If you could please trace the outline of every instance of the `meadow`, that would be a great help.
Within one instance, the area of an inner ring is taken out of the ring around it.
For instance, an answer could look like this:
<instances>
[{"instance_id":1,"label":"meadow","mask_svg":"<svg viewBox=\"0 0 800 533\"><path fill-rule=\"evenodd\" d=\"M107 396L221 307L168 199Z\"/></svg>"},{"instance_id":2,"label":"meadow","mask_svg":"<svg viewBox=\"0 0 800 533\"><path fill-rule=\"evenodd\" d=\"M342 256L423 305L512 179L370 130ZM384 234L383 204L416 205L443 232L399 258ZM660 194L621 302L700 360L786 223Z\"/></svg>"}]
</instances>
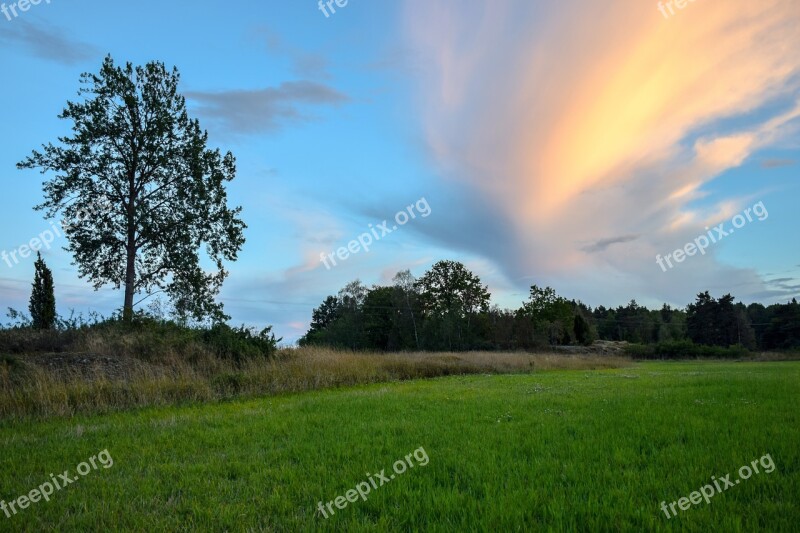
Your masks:
<instances>
[{"instance_id":1,"label":"meadow","mask_svg":"<svg viewBox=\"0 0 800 533\"><path fill-rule=\"evenodd\" d=\"M647 361L611 368L534 369L507 375L484 373L368 384L247 399L229 399L209 403L132 408L103 413L80 413L69 416L4 418L0 423L0 497L8 502L58 475L106 449L114 466L97 468L71 485L9 517L0 514L1 531L81 530L350 531L641 531L650 530L703 531L796 531L800 520L800 384L800 362ZM776 467L770 473L762 472L669 519L660 508L661 501L673 502L728 474L736 480L738 469L769 453ZM422 447L428 458L375 490L324 519L317 503L333 501L383 469L392 474L394 463Z\"/></svg>"}]
</instances>

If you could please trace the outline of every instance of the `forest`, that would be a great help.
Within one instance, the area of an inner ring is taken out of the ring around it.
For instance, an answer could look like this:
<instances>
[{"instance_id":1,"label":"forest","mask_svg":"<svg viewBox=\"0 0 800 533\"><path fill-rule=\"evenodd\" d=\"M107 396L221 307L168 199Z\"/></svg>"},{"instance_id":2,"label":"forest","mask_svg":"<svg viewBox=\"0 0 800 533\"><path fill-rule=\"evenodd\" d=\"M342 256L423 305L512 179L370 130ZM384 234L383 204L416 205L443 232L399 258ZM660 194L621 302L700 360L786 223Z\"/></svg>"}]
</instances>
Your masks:
<instances>
[{"instance_id":1,"label":"forest","mask_svg":"<svg viewBox=\"0 0 800 533\"><path fill-rule=\"evenodd\" d=\"M538 350L567 345L590 345L596 340L623 341L637 345L660 345L663 352L671 345L691 354L691 345L702 347L737 348L751 351L786 350L800 347L800 305L795 299L784 304L764 305L760 303L743 304L728 293L716 298L707 291L698 294L696 300L681 309L665 304L659 309L649 309L632 300L626 306L592 308L579 301L565 299L550 287L531 286L529 297L516 309L502 309L490 303L491 295L478 276L456 261L444 260L437 263L418 280L408 270L397 273L391 286L366 286L358 280L349 283L335 295L330 295L313 311L310 329L300 340L300 345L314 345L361 350L397 351L402 350Z\"/></svg>"}]
</instances>

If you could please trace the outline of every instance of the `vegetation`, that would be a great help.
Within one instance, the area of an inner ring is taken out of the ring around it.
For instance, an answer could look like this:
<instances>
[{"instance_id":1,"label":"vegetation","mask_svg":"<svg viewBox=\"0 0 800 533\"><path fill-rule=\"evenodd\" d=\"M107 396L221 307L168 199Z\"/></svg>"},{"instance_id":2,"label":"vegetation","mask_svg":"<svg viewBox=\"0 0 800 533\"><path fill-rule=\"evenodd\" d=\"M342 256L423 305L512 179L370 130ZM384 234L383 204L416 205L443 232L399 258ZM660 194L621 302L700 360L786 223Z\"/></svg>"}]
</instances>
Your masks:
<instances>
[{"instance_id":1,"label":"vegetation","mask_svg":"<svg viewBox=\"0 0 800 533\"><path fill-rule=\"evenodd\" d=\"M0 470L14 474L0 477L0 492L9 500L47 481L51 472L74 471L78 463L106 448L115 462L112 468L97 471L9 519L0 517L8 530L245 531L401 531L519 531L667 531L793 531L800 520L797 496L800 492L800 410L787 408L800 403L800 363L643 363L619 370L552 372L497 376L455 376L199 406L168 407L63 420L0 422ZM329 502L382 468L390 472L393 462L422 446L431 460L426 466L412 469L326 520L316 513L318 501ZM776 470L757 475L668 520L660 508L661 501L672 502L730 473L769 453Z\"/></svg>"},{"instance_id":2,"label":"vegetation","mask_svg":"<svg viewBox=\"0 0 800 533\"><path fill-rule=\"evenodd\" d=\"M318 348L274 349L274 338L234 329L197 331L177 330L171 324L122 334L117 328L94 328L73 339L71 347L83 353L68 352L36 355L9 355L0 357L0 418L72 416L78 413L98 413L152 405L169 405L286 393L349 385L435 377L459 374L520 373L556 368L569 369L613 368L629 365L631 360L621 357L572 356L545 354L466 352L457 355L442 353L411 353L399 354L357 353ZM30 338L28 332L17 339L0 338L29 347L43 340ZM249 352L250 358L230 356Z\"/></svg>"},{"instance_id":3,"label":"vegetation","mask_svg":"<svg viewBox=\"0 0 800 533\"><path fill-rule=\"evenodd\" d=\"M97 288L107 284L124 289L123 319L133 321L135 295L164 292L171 298L180 314L197 319L223 320L222 304L213 300L227 274L222 261L234 261L244 242L244 223L238 218L241 208L228 208L225 184L235 179L235 159L230 152L224 155L207 148L207 133L187 114L185 100L177 91L180 77L176 68L170 73L160 61L141 66L117 67L109 55L98 74L86 73L81 76L83 102L69 102L59 118L72 121L72 137L59 137L62 146L46 145L18 164L18 168L57 173L44 186L45 200L37 209L45 210L49 217L64 214L64 231L81 277L87 278ZM201 267L200 248L217 269L209 273Z\"/></svg>"},{"instance_id":4,"label":"vegetation","mask_svg":"<svg viewBox=\"0 0 800 533\"><path fill-rule=\"evenodd\" d=\"M800 348L800 305L797 301L765 307L759 303L746 306L727 294L717 300L704 291L683 311L664 304L660 310L649 310L633 300L627 305L613 309L600 306L594 309L580 302L559 296L553 288L532 285L528 299L516 311L489 306L490 294L479 278L457 261L439 261L417 281L408 270L398 273L392 286L365 287L359 280L350 283L335 296L328 296L312 314L311 327L299 344L383 351L416 350L545 350L555 346L572 344L591 345L595 340L620 341L649 346L645 349L632 348L632 353L645 357L676 358L676 346L685 350L684 357L738 357L750 350L788 350Z\"/></svg>"},{"instance_id":5,"label":"vegetation","mask_svg":"<svg viewBox=\"0 0 800 533\"><path fill-rule=\"evenodd\" d=\"M43 260L40 253L37 253L37 260L35 263L35 274L29 306L29 310L31 315L32 327L42 330L51 329L55 327L56 319L56 304L54 292L54 285L52 273Z\"/></svg>"},{"instance_id":6,"label":"vegetation","mask_svg":"<svg viewBox=\"0 0 800 533\"><path fill-rule=\"evenodd\" d=\"M236 328L220 323L208 327L180 324L170 320L155 317L143 312L136 313L131 323L126 322L118 315L108 319L104 319L95 314L86 319L82 316L65 318L56 317L53 328L43 331L33 325L32 319L10 308L8 316L16 322L0 327L0 353L15 354L99 353L122 357L127 356L148 359L173 356L191 358L193 343L198 343L209 350L211 355L238 360L254 356L268 357L272 355L281 339L275 339L270 327L258 331L243 326Z\"/></svg>"},{"instance_id":7,"label":"vegetation","mask_svg":"<svg viewBox=\"0 0 800 533\"><path fill-rule=\"evenodd\" d=\"M740 359L746 357L750 352L740 345L725 347L696 344L688 340L681 341L671 341L645 345L630 344L626 348L626 353L637 359L680 359L703 358L732 359Z\"/></svg>"}]
</instances>

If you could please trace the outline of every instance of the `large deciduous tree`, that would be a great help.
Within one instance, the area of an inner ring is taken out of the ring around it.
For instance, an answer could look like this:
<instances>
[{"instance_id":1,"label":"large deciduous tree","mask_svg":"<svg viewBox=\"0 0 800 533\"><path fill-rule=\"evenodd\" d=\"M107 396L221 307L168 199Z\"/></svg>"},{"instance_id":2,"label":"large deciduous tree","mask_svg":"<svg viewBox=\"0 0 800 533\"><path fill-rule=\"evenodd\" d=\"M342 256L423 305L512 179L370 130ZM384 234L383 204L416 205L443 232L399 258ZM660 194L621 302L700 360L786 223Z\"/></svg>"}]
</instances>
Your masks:
<instances>
[{"instance_id":1,"label":"large deciduous tree","mask_svg":"<svg viewBox=\"0 0 800 533\"><path fill-rule=\"evenodd\" d=\"M482 285L480 278L471 272L460 262L446 260L435 263L415 284L419 292L421 305L429 325L438 339L438 346L448 349L462 348L468 345L475 336L471 328L476 313L488 311L490 297L487 286Z\"/></svg>"},{"instance_id":2,"label":"large deciduous tree","mask_svg":"<svg viewBox=\"0 0 800 533\"><path fill-rule=\"evenodd\" d=\"M185 99L177 92L180 76L176 68L169 72L161 62L151 62L144 66L116 66L109 55L97 74L86 73L81 76L80 102L69 102L59 118L72 121L72 135L59 138L60 145L47 144L17 165L22 169L39 169L42 173L55 172L55 177L44 183L45 202L36 207L51 216L61 213L65 222L65 233L81 277L89 279L97 290L105 284L124 289L123 318L132 319L135 295L164 291L171 297L179 313L197 319L223 319L222 305L214 300L227 273L222 261L234 261L244 242L244 223L238 218L241 208L228 208L226 186L236 175L234 155L207 148L207 133L187 113ZM200 265L207 261L212 266L209 271ZM80 217L80 213L93 212L93 217ZM108 206L98 213L97 204Z\"/></svg>"},{"instance_id":3,"label":"large deciduous tree","mask_svg":"<svg viewBox=\"0 0 800 533\"><path fill-rule=\"evenodd\" d=\"M546 334L550 344L567 344L570 340L569 330L574 328L574 306L567 300L557 294L555 290L550 287L541 288L534 284L530 289L530 295L528 301L524 302L521 310L522 314L532 320L536 328L543 330Z\"/></svg>"}]
</instances>

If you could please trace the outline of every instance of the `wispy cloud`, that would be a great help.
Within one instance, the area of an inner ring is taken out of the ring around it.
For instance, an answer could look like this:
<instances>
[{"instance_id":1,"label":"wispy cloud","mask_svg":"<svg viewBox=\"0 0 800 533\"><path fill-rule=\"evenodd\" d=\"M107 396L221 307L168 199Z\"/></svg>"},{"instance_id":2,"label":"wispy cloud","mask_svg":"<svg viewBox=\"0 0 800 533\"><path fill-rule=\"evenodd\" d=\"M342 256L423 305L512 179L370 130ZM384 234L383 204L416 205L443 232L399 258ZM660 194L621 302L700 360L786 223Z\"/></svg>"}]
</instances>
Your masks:
<instances>
[{"instance_id":1,"label":"wispy cloud","mask_svg":"<svg viewBox=\"0 0 800 533\"><path fill-rule=\"evenodd\" d=\"M2 24L0 31L0 41L10 48L27 50L35 56L46 60L69 65L76 64L96 59L100 56L100 51L93 46L73 39L62 30L57 27L37 25L22 19L15 19L12 24Z\"/></svg>"},{"instance_id":2,"label":"wispy cloud","mask_svg":"<svg viewBox=\"0 0 800 533\"><path fill-rule=\"evenodd\" d=\"M580 249L589 253L604 251L611 245L625 243L633 241L640 237L637 235L627 235L618 237L603 239L597 241L589 245L584 246Z\"/></svg>"},{"instance_id":3,"label":"wispy cloud","mask_svg":"<svg viewBox=\"0 0 800 533\"><path fill-rule=\"evenodd\" d=\"M792 159L766 159L761 162L761 167L767 169L795 166L797 163L797 161Z\"/></svg>"},{"instance_id":4,"label":"wispy cloud","mask_svg":"<svg viewBox=\"0 0 800 533\"><path fill-rule=\"evenodd\" d=\"M408 42L427 63L420 89L428 145L443 176L475 190L483 211L493 211L503 222L477 228L477 222L460 228L467 235L474 229L486 233L510 225L501 236L516 239L499 253L493 244L500 236L476 243L487 257L496 257L511 278L571 276L570 286L595 285L597 276L620 280L618 286L603 284L618 295L624 289L681 300L721 279L728 284L740 283L756 294L765 284L756 271L725 267L717 262L712 251L666 276L654 265L655 254L675 249L703 231L703 222L740 210L745 199L727 196L710 197L706 185L765 149L778 145L796 132L800 109L795 102L799 87L800 12L793 0L703 2L680 19L665 21L653 3L587 3L577 0L546 4L514 0L466 4L445 1L432 6L423 0L406 0ZM634 246L619 247L611 236L638 236Z\"/></svg>"},{"instance_id":5,"label":"wispy cloud","mask_svg":"<svg viewBox=\"0 0 800 533\"><path fill-rule=\"evenodd\" d=\"M333 76L329 73L330 62L326 56L318 52L311 52L290 44L276 31L266 26L260 26L251 32L251 40L262 43L270 55L287 58L291 61L293 72L298 76L305 79L322 80L329 79Z\"/></svg>"},{"instance_id":6,"label":"wispy cloud","mask_svg":"<svg viewBox=\"0 0 800 533\"><path fill-rule=\"evenodd\" d=\"M312 120L313 117L304 112L307 106L339 106L351 100L348 96L326 85L308 81L283 82L280 86L256 90L236 90L221 92L207 92L191 91L186 93L187 98L196 104L198 113L219 123L226 131L236 134L247 134L273 132L288 124Z\"/></svg>"}]
</instances>

